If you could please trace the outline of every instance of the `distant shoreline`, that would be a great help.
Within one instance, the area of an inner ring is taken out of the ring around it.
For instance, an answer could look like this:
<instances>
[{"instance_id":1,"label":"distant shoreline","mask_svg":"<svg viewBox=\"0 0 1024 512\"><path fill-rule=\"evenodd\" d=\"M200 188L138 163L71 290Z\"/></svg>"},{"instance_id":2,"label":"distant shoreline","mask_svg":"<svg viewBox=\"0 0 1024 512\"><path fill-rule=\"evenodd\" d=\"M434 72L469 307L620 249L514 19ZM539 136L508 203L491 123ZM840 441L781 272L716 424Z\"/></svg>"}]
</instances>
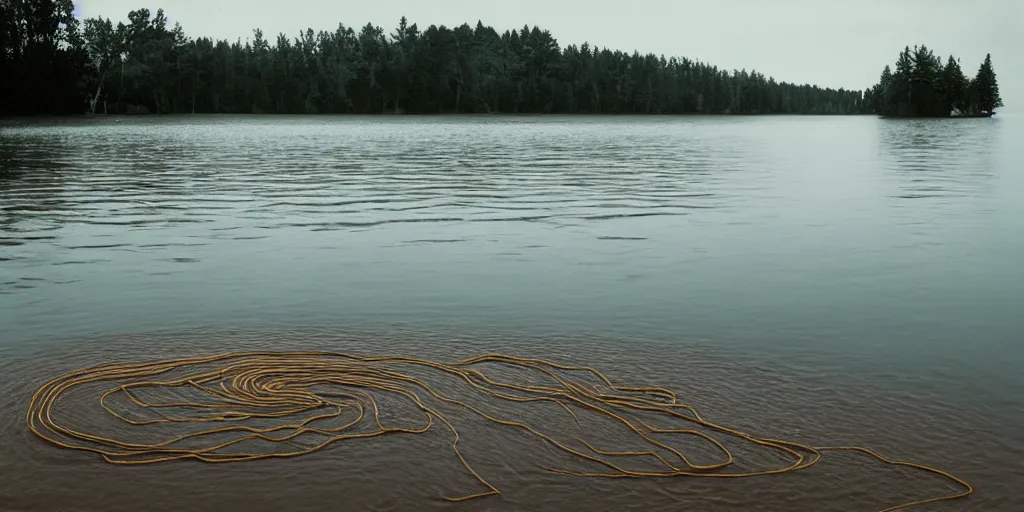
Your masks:
<instances>
[{"instance_id":1,"label":"distant shoreline","mask_svg":"<svg viewBox=\"0 0 1024 512\"><path fill-rule=\"evenodd\" d=\"M993 118L999 116L986 114L938 117L934 116L887 116L870 113L846 114L804 114L786 113L764 114L711 114L699 113L677 114L614 114L592 113L559 113L555 114L539 113L452 113L398 114L330 113L318 114L263 113L169 113L165 114L70 114L57 115L44 114L13 116L0 116L0 122L24 122L50 120L113 122L123 119L151 120L156 119L215 118L361 118L384 119L469 118L637 118L748 118L752 117L823 118L873 117L884 121L917 121L924 120L933 121Z\"/></svg>"},{"instance_id":2,"label":"distant shoreline","mask_svg":"<svg viewBox=\"0 0 1024 512\"><path fill-rule=\"evenodd\" d=\"M626 118L631 117L654 118L678 118L701 117L727 118L734 117L793 117L816 118L833 117L837 118L850 117L885 117L870 113L834 114L766 113L762 114L682 113L671 114L617 113L453 113L415 113L393 114L369 113L174 113L148 114L42 114L11 116L0 116L0 120L33 119L80 119L84 120L170 118L207 117L305 117L313 118L322 117L398 118L428 118L461 117L485 118L492 117L577 117Z\"/></svg>"},{"instance_id":3,"label":"distant shoreline","mask_svg":"<svg viewBox=\"0 0 1024 512\"><path fill-rule=\"evenodd\" d=\"M371 24L348 26L340 24L332 31L305 29L295 37L283 34L269 39L259 28L244 42L189 36L181 25L173 24L163 10L137 9L127 13L127 24L100 17L82 19L65 31L57 30L62 21L73 17L72 2L60 3L61 12L28 11L18 23L54 29L43 48L33 51L51 56L41 60L21 51L29 41L11 40L0 49L13 56L2 63L11 75L31 78L7 84L0 114L75 114L85 111L148 114L184 113L383 114L410 110L426 114L512 112L606 115L770 115L774 114L843 115L871 113L861 90L792 83L749 69L729 69L682 56L647 54L586 43L561 45L553 34L536 26L500 31L481 22L421 27L403 17L392 30Z\"/></svg>"}]
</instances>

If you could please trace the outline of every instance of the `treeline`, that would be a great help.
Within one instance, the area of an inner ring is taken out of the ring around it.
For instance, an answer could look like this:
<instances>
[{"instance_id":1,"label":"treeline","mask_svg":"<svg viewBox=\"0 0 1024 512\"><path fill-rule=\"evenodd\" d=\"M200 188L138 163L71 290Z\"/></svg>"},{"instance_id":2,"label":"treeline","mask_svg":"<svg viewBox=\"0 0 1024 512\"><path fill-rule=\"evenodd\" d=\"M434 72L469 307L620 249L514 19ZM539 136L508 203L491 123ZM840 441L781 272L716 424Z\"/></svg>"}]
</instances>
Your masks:
<instances>
[{"instance_id":1,"label":"treeline","mask_svg":"<svg viewBox=\"0 0 1024 512\"><path fill-rule=\"evenodd\" d=\"M884 69L879 83L865 92L865 100L873 113L894 117L990 116L1003 105L990 55L986 56L973 79L968 79L963 73L959 61L951 55L944 66L929 48L923 46L907 47L901 53L895 65L895 72L887 65Z\"/></svg>"},{"instance_id":2,"label":"treeline","mask_svg":"<svg viewBox=\"0 0 1024 512\"><path fill-rule=\"evenodd\" d=\"M4 113L31 114L88 111L112 113L454 113L775 114L850 114L867 112L861 92L779 82L756 71L728 71L691 59L625 53L583 44L562 47L549 32L535 27L501 33L480 23L456 27L432 26L423 30L403 19L391 33L369 24L358 30L342 25L332 32L307 30L294 38L279 34L273 42L257 29L249 42L189 38L179 24L169 28L163 11L134 10L122 24L98 17L78 23L72 16L71 0L0 0L3 19Z\"/></svg>"},{"instance_id":3,"label":"treeline","mask_svg":"<svg viewBox=\"0 0 1024 512\"><path fill-rule=\"evenodd\" d=\"M614 51L585 44L562 47L550 33L537 27L501 32L480 23L453 28L432 25L423 31L403 18L391 33L370 24L358 30L340 24L334 32L307 30L292 38L280 33L272 42L258 29L247 42L188 37L179 23L170 28L163 11L135 10L116 25L108 18L74 19L72 0L0 0L0 114L137 113L572 113L643 114L879 114L893 116L985 115L1001 104L990 59L986 59L974 80L967 80L952 57L945 67L925 46L905 49L893 72L887 67L879 84L863 92L780 82L755 71L729 71L691 59Z\"/></svg>"},{"instance_id":4,"label":"treeline","mask_svg":"<svg viewBox=\"0 0 1024 512\"><path fill-rule=\"evenodd\" d=\"M78 22L73 15L73 3L69 0L0 0L0 115L19 114L56 114L79 113L83 111L82 83L86 60Z\"/></svg>"}]
</instances>

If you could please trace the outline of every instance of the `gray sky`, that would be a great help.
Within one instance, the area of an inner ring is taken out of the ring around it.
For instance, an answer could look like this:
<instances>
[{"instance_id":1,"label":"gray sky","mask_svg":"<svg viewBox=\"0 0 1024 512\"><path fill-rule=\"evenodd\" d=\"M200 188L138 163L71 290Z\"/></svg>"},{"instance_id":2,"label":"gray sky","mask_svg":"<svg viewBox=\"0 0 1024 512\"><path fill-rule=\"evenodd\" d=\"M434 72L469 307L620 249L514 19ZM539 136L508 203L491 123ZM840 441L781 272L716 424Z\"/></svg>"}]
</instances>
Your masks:
<instances>
[{"instance_id":1,"label":"gray sky","mask_svg":"<svg viewBox=\"0 0 1024 512\"><path fill-rule=\"evenodd\" d=\"M309 26L315 30L335 28L339 22L358 28L371 21L391 32L403 14L423 29L432 24L454 26L479 20L501 31L533 24L551 31L562 46L587 42L612 49L691 57L729 69L754 69L781 80L860 90L875 83L885 63L893 64L904 45L925 44L944 57L951 53L960 58L965 73L972 77L986 52L991 52L1005 103L1024 105L1024 30L1024 0L618 0L515 0L499 2L485 0L76 0L79 17L101 16L124 21L130 9L163 7L171 22L180 22L188 35L231 39L251 37L253 28L261 28L271 40L281 31L293 37Z\"/></svg>"}]
</instances>

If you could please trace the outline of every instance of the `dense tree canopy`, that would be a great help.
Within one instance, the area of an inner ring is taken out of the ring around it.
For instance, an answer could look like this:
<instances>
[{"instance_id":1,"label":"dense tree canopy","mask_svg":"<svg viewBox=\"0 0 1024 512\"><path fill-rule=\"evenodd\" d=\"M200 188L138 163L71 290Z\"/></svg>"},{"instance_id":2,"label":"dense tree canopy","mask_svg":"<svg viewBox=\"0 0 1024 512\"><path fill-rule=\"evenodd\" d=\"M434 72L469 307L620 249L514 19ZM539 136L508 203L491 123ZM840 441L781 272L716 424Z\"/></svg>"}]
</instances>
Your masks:
<instances>
[{"instance_id":1,"label":"dense tree canopy","mask_svg":"<svg viewBox=\"0 0 1024 512\"><path fill-rule=\"evenodd\" d=\"M72 0L0 0L0 114L24 114L80 112L83 108L80 82L84 60L78 23L73 14Z\"/></svg>"},{"instance_id":2,"label":"dense tree canopy","mask_svg":"<svg viewBox=\"0 0 1024 512\"><path fill-rule=\"evenodd\" d=\"M513 113L807 113L830 114L857 113L861 110L861 93L780 83L757 72L727 71L689 59L625 53L583 45L562 48L550 33L536 27L500 33L480 23L453 28L431 26L423 31L403 18L390 34L370 24L357 30L340 24L334 32L306 30L293 39L280 34L272 44L259 29L248 42L185 38L180 26L168 30L163 14L139 10L129 14L130 23L113 28L114 38L106 38L107 30L93 30L99 37L85 40L99 49L94 54L121 54L123 68L106 74L102 65L92 73L98 103L109 111L192 112L359 113L407 112L424 113L508 112ZM87 20L86 26L109 27L107 19Z\"/></svg>"},{"instance_id":3,"label":"dense tree canopy","mask_svg":"<svg viewBox=\"0 0 1024 512\"><path fill-rule=\"evenodd\" d=\"M0 0L0 73L3 77L1 114L72 113L452 113L768 114L779 113L816 114L946 115L950 112L988 112L1001 104L989 59L972 82L966 79L953 59L944 67L925 47L904 50L894 73L887 67L881 83L865 92L780 82L755 71L728 71L697 60L609 50L588 44L561 46L549 32L533 26L501 33L481 23L456 27L430 26L424 30L402 18L392 32L369 24L359 29L339 25L334 31L301 31L296 38L281 34L271 41L258 29L247 42L188 37L180 25L169 26L163 11L134 10L119 24L105 18L75 20L71 0Z\"/></svg>"},{"instance_id":4,"label":"dense tree canopy","mask_svg":"<svg viewBox=\"0 0 1024 512\"><path fill-rule=\"evenodd\" d=\"M865 101L871 111L882 115L894 117L936 117L992 115L997 107L1003 106L991 60L991 55L987 55L974 78L969 80L964 74L958 61L951 55L944 66L929 48L923 46L907 47L901 53L895 65L895 73L888 65L884 69L879 83L865 92Z\"/></svg>"}]
</instances>

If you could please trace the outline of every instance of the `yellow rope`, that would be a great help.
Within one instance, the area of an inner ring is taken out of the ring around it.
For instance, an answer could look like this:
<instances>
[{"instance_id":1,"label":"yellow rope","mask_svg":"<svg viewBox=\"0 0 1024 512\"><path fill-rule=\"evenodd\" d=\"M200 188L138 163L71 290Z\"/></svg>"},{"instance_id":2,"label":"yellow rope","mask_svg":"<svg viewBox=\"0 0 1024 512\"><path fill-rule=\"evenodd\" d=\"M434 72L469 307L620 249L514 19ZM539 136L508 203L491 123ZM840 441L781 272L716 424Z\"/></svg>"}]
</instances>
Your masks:
<instances>
[{"instance_id":1,"label":"yellow rope","mask_svg":"<svg viewBox=\"0 0 1024 512\"><path fill-rule=\"evenodd\" d=\"M557 474L612 478L676 477L739 478L778 474L805 469L819 462L823 452L850 451L868 455L885 464L908 467L939 475L962 487L962 492L905 503L883 510L889 512L934 502L966 497L974 491L969 484L945 471L914 463L891 460L865 448L846 446L814 447L795 442L757 437L704 419L693 407L679 403L673 391L657 387L621 387L593 368L562 365L547 361L492 354L448 364L403 357L360 357L334 352L249 352L142 363L101 365L68 373L46 383L33 395L26 417L29 429L41 438L61 447L97 453L113 464L145 464L188 458L217 463L306 455L343 440L381 436L394 433L424 433L440 422L451 432L453 451L461 463L487 490L446 500L458 502L501 493L472 467L459 449L459 433L449 419L423 400L430 398L465 409L496 424L516 427L573 456L606 468L602 471L577 471L558 468L543 468ZM404 367L439 370L492 397L513 402L544 402L559 405L582 427L577 411L591 411L620 423L650 447L646 450L618 451L599 448L584 439L576 439L583 447L575 448L520 421L495 416L465 402L442 394L424 381L400 370ZM124 381L100 395L100 404L108 413L131 426L167 423L219 423L223 426L197 431L149 444L134 443L76 430L52 420L55 401L74 387L101 381ZM726 446L708 431L776 451L790 460L788 465L754 471L728 471L736 460ZM404 396L424 414L417 427L385 426L374 390ZM696 464L679 450L653 437L654 433L685 435L708 441L723 457L718 463ZM546 381L546 385L502 381L481 371L481 362L517 368ZM140 398L139 390L185 388L204 394L204 401L154 402ZM164 410L158 417L143 420L126 417L108 404L109 397L120 394L138 408ZM624 468L606 457L621 459L632 457L656 459L663 469L643 471ZM235 446L254 439L278 443L280 451L246 452ZM260 428L234 423L254 419L293 418L301 418L290 424ZM689 423L705 430L654 426L637 418L641 413L664 422ZM170 380L148 380L169 372L193 368L196 373ZM333 427L313 425L340 419L346 410L355 410L355 418ZM302 448L287 442L305 436L318 442ZM355 431L358 425L365 430L367 416L372 419L373 431ZM229 433L228 441L212 436ZM205 440L206 445L196 448L194 443ZM180 416L182 408L195 412Z\"/></svg>"}]
</instances>

